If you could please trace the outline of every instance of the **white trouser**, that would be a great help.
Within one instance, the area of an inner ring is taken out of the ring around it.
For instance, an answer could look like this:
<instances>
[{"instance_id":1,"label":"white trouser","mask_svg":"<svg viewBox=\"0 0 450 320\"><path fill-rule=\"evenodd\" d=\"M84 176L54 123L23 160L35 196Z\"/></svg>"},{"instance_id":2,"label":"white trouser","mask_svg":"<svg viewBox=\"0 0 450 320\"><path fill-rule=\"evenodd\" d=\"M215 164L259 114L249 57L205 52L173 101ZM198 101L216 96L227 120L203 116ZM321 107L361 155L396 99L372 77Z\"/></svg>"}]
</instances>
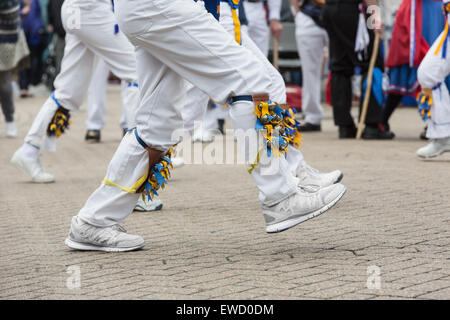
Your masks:
<instances>
[{"instance_id":1,"label":"white trouser","mask_svg":"<svg viewBox=\"0 0 450 320\"><path fill-rule=\"evenodd\" d=\"M207 118L216 115L219 119L218 110L207 110L208 95L189 83L185 106L182 113L185 129L192 133L194 129L194 123L198 124L196 129L209 129ZM281 104L286 104L286 86L282 76L264 55L248 34L248 30L246 26L241 26L241 37L242 45L248 49L264 64L265 72L269 75L272 80L271 86L269 88L269 93L271 98ZM231 8L228 3L220 2L220 23L228 33L234 37L235 27L232 15ZM287 157L290 168L294 174L299 164L304 158L300 150L291 147ZM220 105L219 108L223 111L224 107ZM320 90L319 92L319 100L320 98ZM223 117L222 113L219 114Z\"/></svg>"},{"instance_id":2,"label":"white trouser","mask_svg":"<svg viewBox=\"0 0 450 320\"><path fill-rule=\"evenodd\" d=\"M168 150L176 141L172 137L172 133L183 126L181 111L184 101L186 86L185 79L204 92L216 102L224 104L228 97L268 92L271 85L271 78L265 73L263 64L248 50L238 45L235 41L202 6L190 0L138 0L134 1L120 0L116 2L116 12L121 30L125 33L137 48L138 72L142 98L136 113L137 131L144 142L152 148L163 151ZM105 226L122 221L133 211L138 195L126 192L121 189L102 184L91 196L79 213L79 217L94 225ZM110 164L105 178L123 187L132 187L138 179L147 174L149 163L147 151L137 142L133 132L129 132L122 141ZM279 163L278 171L271 175L263 175L259 167L252 172L252 176L260 192L260 200L267 205L275 204L296 192L298 180L289 172L289 165L285 159L273 157L271 161ZM252 102L238 101L231 106L230 115L235 129L253 130L255 125L254 106ZM249 149L241 146L247 157Z\"/></svg>"},{"instance_id":3,"label":"white trouser","mask_svg":"<svg viewBox=\"0 0 450 320\"><path fill-rule=\"evenodd\" d=\"M428 124L427 134L427 138L432 139L437 139L450 137L450 98L448 90L445 83L445 79L450 73L450 41L447 46L447 50L446 59L444 60L442 56L442 47L436 55L435 53L442 39L443 35L442 33L435 42L420 65L418 72L418 78L420 85L424 88L435 88L439 84L441 85L432 92L433 104L431 108L431 118Z\"/></svg>"},{"instance_id":4,"label":"white trouser","mask_svg":"<svg viewBox=\"0 0 450 320\"><path fill-rule=\"evenodd\" d=\"M109 72L110 71L106 63L100 59L96 59L97 61L94 73L88 90L87 105L87 109L88 117L85 123L88 130L102 130L104 126L104 122L106 111L106 96ZM122 114L119 125L122 129L127 128L126 106L123 100L126 94L128 84L122 80L121 84Z\"/></svg>"},{"instance_id":5,"label":"white trouser","mask_svg":"<svg viewBox=\"0 0 450 320\"><path fill-rule=\"evenodd\" d=\"M185 129L191 132L194 128L194 122L199 124L207 118L215 116L222 119L225 118L226 110L223 105L218 104L219 110L207 110L207 104L209 97L199 89L188 83L186 102L182 112ZM283 79L281 75L274 67L258 47L249 35L247 26L241 26L241 41L243 46L251 51L264 65L265 71L270 77L272 81L269 91L271 98L281 104L286 104L286 87ZM227 3L221 1L220 6L220 23L231 36L235 37L235 25L232 16L231 6ZM210 128L204 123L203 128Z\"/></svg>"},{"instance_id":6,"label":"white trouser","mask_svg":"<svg viewBox=\"0 0 450 320\"><path fill-rule=\"evenodd\" d=\"M302 96L302 111L305 116L305 122L310 123L315 125L319 125L323 117L323 110L321 104L321 77L324 52L324 48L328 47L328 36L326 31L317 25L311 17L299 11L295 18L296 32L295 30L297 46L302 65L302 77L303 81Z\"/></svg>"},{"instance_id":7,"label":"white trouser","mask_svg":"<svg viewBox=\"0 0 450 320\"><path fill-rule=\"evenodd\" d=\"M192 84L186 81L186 90L185 103L181 113L182 113L183 125L184 129L191 134L201 126L207 111L207 106L209 98L207 94Z\"/></svg>"},{"instance_id":8,"label":"white trouser","mask_svg":"<svg viewBox=\"0 0 450 320\"><path fill-rule=\"evenodd\" d=\"M60 105L69 110L77 110L82 103L88 90L95 63L95 56L101 58L115 75L126 82L135 83L137 79L136 70L136 61L134 49L123 33L114 34L114 26L117 22L111 8L110 1L66 0L62 8L62 20L67 31L65 51L60 73L54 81L55 90L54 95ZM58 107L55 101L50 97L44 104L35 119L24 141L40 147L42 138L45 134L49 123ZM134 86L128 86L124 98L127 108L135 108L139 99L139 89ZM48 149L54 149L54 138L52 138L52 146ZM79 20L80 25L74 17L74 11Z\"/></svg>"},{"instance_id":9,"label":"white trouser","mask_svg":"<svg viewBox=\"0 0 450 320\"><path fill-rule=\"evenodd\" d=\"M246 1L243 3L248 22L248 32L250 37L266 57L268 56L269 50L270 30L268 26L266 16L266 12L262 1L254 3Z\"/></svg>"}]
</instances>

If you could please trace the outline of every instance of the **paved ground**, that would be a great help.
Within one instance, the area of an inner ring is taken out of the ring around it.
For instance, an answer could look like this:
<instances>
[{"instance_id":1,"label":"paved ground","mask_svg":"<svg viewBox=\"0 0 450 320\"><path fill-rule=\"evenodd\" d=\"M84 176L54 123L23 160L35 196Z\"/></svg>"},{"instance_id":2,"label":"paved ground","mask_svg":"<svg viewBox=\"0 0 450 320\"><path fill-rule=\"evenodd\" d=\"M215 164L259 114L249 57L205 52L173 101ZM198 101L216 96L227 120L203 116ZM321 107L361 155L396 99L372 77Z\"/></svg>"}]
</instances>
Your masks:
<instances>
[{"instance_id":1,"label":"paved ground","mask_svg":"<svg viewBox=\"0 0 450 320\"><path fill-rule=\"evenodd\" d=\"M63 242L67 234L70 220L102 179L108 163L121 137L117 124L120 110L118 89L110 89L108 100L109 108L101 145L90 145L83 142L85 111L74 114L72 130L59 141L57 154L44 154L43 164L58 177L55 184L39 185L29 183L25 177L8 163L13 151L17 148L44 98L17 101L17 117L21 139L6 140L1 133L0 175L0 298L15 299L301 299L327 298L336 299L418 298L423 299L450 299L450 202L448 195L450 184L450 155L434 161L422 162L415 158L414 151L425 143L417 139L422 126L415 110L401 109L393 116L392 125L399 138L390 142L339 141L331 120L325 121L323 133L306 135L303 149L308 161L321 170L342 169L345 173L344 183L348 186L348 194L330 213L281 234L267 236L256 197L257 192L244 168L238 165L189 165L175 171L173 179L161 197L164 202L164 210L157 213L133 213L125 224L127 230L143 235L147 242L145 249L138 252L118 254L75 252L66 248ZM72 281L80 271L80 288Z\"/></svg>"}]
</instances>

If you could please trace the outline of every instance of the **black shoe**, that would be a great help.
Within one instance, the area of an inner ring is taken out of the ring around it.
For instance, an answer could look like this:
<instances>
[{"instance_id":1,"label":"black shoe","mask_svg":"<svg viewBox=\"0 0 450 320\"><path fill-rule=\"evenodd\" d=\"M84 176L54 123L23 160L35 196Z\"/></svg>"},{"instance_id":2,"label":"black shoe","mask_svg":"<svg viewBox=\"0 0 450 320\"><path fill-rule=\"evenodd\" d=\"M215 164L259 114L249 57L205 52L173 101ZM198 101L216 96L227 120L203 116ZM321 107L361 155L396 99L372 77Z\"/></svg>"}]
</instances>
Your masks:
<instances>
[{"instance_id":1,"label":"black shoe","mask_svg":"<svg viewBox=\"0 0 450 320\"><path fill-rule=\"evenodd\" d=\"M424 130L422 131L420 135L420 139L424 140L428 140L428 137L427 139L426 134L428 126L425 126Z\"/></svg>"},{"instance_id":2,"label":"black shoe","mask_svg":"<svg viewBox=\"0 0 450 320\"><path fill-rule=\"evenodd\" d=\"M100 134L100 130L87 130L85 138L86 141L92 143L99 143L100 141L101 136Z\"/></svg>"},{"instance_id":3,"label":"black shoe","mask_svg":"<svg viewBox=\"0 0 450 320\"><path fill-rule=\"evenodd\" d=\"M357 130L355 126L354 125L352 126L339 126L339 138L342 139L352 139L356 138Z\"/></svg>"},{"instance_id":4,"label":"black shoe","mask_svg":"<svg viewBox=\"0 0 450 320\"><path fill-rule=\"evenodd\" d=\"M394 139L395 135L394 133L390 131L386 131L378 127L372 127L366 126L363 131L362 136L363 139L370 140L389 140Z\"/></svg>"},{"instance_id":5,"label":"black shoe","mask_svg":"<svg viewBox=\"0 0 450 320\"><path fill-rule=\"evenodd\" d=\"M381 123L380 125L380 129L382 129L384 131L390 131L390 125L387 123Z\"/></svg>"},{"instance_id":6,"label":"black shoe","mask_svg":"<svg viewBox=\"0 0 450 320\"><path fill-rule=\"evenodd\" d=\"M317 131L321 131L321 125L315 125L307 122L302 125L300 125L299 130L301 132L308 132Z\"/></svg>"}]
</instances>

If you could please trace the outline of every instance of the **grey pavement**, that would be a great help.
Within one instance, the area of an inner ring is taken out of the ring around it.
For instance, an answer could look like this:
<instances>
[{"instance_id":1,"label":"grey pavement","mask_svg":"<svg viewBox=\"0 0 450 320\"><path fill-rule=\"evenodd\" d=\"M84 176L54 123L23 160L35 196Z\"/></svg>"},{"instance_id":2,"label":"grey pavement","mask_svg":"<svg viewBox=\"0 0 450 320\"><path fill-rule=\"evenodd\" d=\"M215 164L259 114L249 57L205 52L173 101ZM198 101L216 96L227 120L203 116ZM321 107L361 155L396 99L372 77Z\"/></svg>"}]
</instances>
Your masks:
<instances>
[{"instance_id":1,"label":"grey pavement","mask_svg":"<svg viewBox=\"0 0 450 320\"><path fill-rule=\"evenodd\" d=\"M391 125L398 137L393 141L359 141L339 140L331 118L331 109L326 107L327 119L323 124L323 132L305 134L302 149L308 162L322 171L339 168L345 172L344 184L349 188L347 194L338 205L324 215L280 234L266 235L254 184L242 165L189 165L175 170L166 190L160 193L165 207L158 213L134 213L123 223L130 232L142 235L146 240L146 247L140 251L121 254L71 251L64 244L71 219L103 179L108 164L122 136L118 124L121 110L118 87L109 87L106 126L102 132L102 144L86 144L84 140L86 112L84 107L73 115L73 124L69 132L59 139L56 153L45 153L42 159L44 166L57 177L56 183L43 185L34 184L8 163L10 158L19 146L36 113L45 99L41 97L15 101L20 138L4 139L4 126L0 124L0 242L0 298L5 299L428 299L450 299L450 154L431 161L421 161L415 157L415 151L426 143L417 139L423 126L415 109L401 108L394 114Z\"/></svg>"}]
</instances>

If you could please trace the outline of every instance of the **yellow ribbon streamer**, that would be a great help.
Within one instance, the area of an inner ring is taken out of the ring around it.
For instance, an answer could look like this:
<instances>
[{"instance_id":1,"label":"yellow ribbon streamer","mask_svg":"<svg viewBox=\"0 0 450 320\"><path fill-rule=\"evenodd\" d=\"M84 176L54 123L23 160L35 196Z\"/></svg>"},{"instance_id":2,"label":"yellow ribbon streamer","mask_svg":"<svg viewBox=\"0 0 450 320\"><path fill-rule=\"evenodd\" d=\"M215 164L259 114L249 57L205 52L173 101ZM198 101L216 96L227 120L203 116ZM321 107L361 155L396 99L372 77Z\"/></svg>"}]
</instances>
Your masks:
<instances>
[{"instance_id":1,"label":"yellow ribbon streamer","mask_svg":"<svg viewBox=\"0 0 450 320\"><path fill-rule=\"evenodd\" d=\"M446 25L443 36L435 52L435 55L438 55L446 40L447 42L448 40L449 26L449 25L447 22Z\"/></svg>"}]
</instances>

